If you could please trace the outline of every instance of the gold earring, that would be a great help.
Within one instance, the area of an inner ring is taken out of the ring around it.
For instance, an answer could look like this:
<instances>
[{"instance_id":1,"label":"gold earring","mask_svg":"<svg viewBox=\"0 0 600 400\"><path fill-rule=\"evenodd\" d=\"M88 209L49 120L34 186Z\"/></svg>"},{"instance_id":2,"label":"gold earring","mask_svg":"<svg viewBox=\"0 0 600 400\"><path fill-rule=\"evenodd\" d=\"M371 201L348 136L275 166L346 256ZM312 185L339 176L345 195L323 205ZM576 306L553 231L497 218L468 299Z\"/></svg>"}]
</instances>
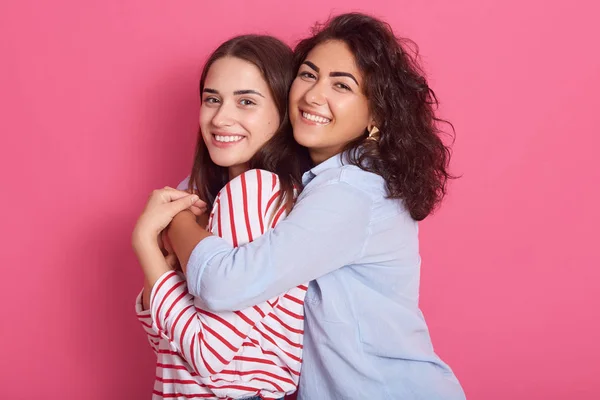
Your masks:
<instances>
[{"instance_id":1,"label":"gold earring","mask_svg":"<svg viewBox=\"0 0 600 400\"><path fill-rule=\"evenodd\" d=\"M379 129L375 126L374 126L369 130L369 134L367 139L371 140L378 141L380 137L380 133Z\"/></svg>"}]
</instances>

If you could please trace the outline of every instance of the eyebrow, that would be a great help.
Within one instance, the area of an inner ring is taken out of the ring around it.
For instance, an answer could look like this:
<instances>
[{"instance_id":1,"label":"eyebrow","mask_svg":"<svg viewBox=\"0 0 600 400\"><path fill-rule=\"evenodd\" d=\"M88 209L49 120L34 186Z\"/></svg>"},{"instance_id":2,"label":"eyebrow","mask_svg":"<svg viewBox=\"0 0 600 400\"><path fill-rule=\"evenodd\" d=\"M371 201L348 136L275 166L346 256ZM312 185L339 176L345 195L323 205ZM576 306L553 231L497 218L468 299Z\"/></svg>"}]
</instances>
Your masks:
<instances>
[{"instance_id":1,"label":"eyebrow","mask_svg":"<svg viewBox=\"0 0 600 400\"><path fill-rule=\"evenodd\" d=\"M329 76L332 77L348 77L352 79L358 86L360 86L357 80L352 74L347 72L333 71L334 72L330 72ZM309 61L304 61L303 63L318 73L321 70L315 64Z\"/></svg>"},{"instance_id":2,"label":"eyebrow","mask_svg":"<svg viewBox=\"0 0 600 400\"><path fill-rule=\"evenodd\" d=\"M255 94L264 98L264 96L259 92L255 90L249 89L245 89L247 90L238 90L233 92L234 95L236 95ZM204 88L203 93L219 94L219 91L216 90L211 88Z\"/></svg>"}]
</instances>

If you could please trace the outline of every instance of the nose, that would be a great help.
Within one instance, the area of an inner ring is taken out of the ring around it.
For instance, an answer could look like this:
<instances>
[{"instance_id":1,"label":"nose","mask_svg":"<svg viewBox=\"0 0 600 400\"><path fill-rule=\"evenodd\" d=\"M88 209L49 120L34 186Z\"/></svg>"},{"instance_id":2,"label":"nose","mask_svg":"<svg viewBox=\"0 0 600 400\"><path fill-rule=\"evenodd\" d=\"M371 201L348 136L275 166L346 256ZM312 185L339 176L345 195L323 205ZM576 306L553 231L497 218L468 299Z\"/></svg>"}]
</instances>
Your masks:
<instances>
[{"instance_id":1,"label":"nose","mask_svg":"<svg viewBox=\"0 0 600 400\"><path fill-rule=\"evenodd\" d=\"M309 90L305 93L305 97L304 99L308 104L318 106L323 106L326 102L326 97L324 91L323 85L320 84L320 82L315 82Z\"/></svg>"},{"instance_id":2,"label":"nose","mask_svg":"<svg viewBox=\"0 0 600 400\"><path fill-rule=\"evenodd\" d=\"M235 124L235 115L233 110L231 110L227 103L222 103L213 117L211 121L214 126L219 128L220 127L226 127L231 126Z\"/></svg>"}]
</instances>

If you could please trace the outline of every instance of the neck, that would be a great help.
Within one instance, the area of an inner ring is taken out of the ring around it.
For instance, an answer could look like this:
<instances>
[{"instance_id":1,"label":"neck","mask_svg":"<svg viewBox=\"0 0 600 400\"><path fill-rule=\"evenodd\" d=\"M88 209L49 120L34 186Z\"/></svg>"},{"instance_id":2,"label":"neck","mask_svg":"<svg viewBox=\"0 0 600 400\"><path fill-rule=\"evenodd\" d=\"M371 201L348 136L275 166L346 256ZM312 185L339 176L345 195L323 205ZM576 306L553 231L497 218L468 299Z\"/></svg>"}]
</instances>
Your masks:
<instances>
[{"instance_id":1,"label":"neck","mask_svg":"<svg viewBox=\"0 0 600 400\"><path fill-rule=\"evenodd\" d=\"M228 168L229 180L231 180L235 178L248 170L249 168L247 164L241 164L243 165L238 165L232 166Z\"/></svg>"},{"instance_id":2,"label":"neck","mask_svg":"<svg viewBox=\"0 0 600 400\"><path fill-rule=\"evenodd\" d=\"M321 150L313 149L309 150L309 154L311 159L313 162L314 166L315 166L336 155L338 155L341 153L342 149L341 148L333 151L330 150L332 149L325 150Z\"/></svg>"}]
</instances>

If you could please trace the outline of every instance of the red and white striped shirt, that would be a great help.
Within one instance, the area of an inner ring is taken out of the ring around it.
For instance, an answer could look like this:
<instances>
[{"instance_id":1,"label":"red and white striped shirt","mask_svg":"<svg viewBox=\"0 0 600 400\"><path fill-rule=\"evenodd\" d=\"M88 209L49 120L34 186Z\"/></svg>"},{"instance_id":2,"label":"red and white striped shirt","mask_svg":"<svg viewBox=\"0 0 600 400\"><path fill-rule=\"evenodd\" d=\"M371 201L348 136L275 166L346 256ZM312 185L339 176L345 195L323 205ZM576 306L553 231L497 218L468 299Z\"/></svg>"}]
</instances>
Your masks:
<instances>
[{"instance_id":1,"label":"red and white striped shirt","mask_svg":"<svg viewBox=\"0 0 600 400\"><path fill-rule=\"evenodd\" d=\"M301 363L304 315L303 307L307 286L301 285L275 298L244 310L233 312L211 313L195 306L194 297L188 294L185 277L180 273L172 271L163 275L154 285L150 299L150 310L143 311L140 293L136 306L137 316L147 334L151 346L157 354L157 373L152 399L174 398L236 399L259 395L265 399L276 399L295 391L298 385ZM236 246L250 242L278 223L285 215L285 204L276 206L281 195L278 178L275 174L261 170L250 170L232 180L219 192L210 215L208 229Z\"/></svg>"}]
</instances>

